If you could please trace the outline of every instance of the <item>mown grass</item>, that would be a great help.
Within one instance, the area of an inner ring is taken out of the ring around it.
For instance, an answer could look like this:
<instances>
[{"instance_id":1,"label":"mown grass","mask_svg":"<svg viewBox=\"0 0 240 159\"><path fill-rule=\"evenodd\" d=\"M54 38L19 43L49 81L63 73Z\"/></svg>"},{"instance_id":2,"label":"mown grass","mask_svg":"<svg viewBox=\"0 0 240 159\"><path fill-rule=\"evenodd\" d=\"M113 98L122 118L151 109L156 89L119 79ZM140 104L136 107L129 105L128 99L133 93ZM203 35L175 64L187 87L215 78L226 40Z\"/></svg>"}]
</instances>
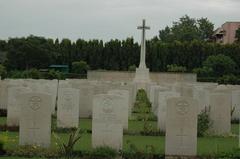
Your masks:
<instances>
[{"instance_id":1,"label":"mown grass","mask_svg":"<svg viewBox=\"0 0 240 159\"><path fill-rule=\"evenodd\" d=\"M233 137L202 137L198 138L198 154L201 155L216 154L220 152L229 152L238 147L238 140L237 136ZM163 136L147 136L133 135L135 136L129 135L124 135L123 140L123 149L128 151L129 147L129 143L133 144L139 149L145 151L146 147L150 145L154 147L156 152L164 153L165 137ZM18 132L0 132L0 136L4 137L7 141L4 148L9 149L15 149L18 145ZM83 133L79 143L76 143L75 150L91 150L91 134ZM129 131L133 131L137 132L143 129L143 121L129 121ZM87 130L91 130L91 119L80 119L80 123L79 126L83 129ZM54 133L61 138L64 143L68 140L68 133ZM239 134L239 124L232 124L232 133L236 135ZM57 148L57 142L53 134L52 137L52 142L51 148ZM157 128L157 121L149 121L156 130ZM1 123L5 123L6 119L0 118Z\"/></svg>"}]
</instances>

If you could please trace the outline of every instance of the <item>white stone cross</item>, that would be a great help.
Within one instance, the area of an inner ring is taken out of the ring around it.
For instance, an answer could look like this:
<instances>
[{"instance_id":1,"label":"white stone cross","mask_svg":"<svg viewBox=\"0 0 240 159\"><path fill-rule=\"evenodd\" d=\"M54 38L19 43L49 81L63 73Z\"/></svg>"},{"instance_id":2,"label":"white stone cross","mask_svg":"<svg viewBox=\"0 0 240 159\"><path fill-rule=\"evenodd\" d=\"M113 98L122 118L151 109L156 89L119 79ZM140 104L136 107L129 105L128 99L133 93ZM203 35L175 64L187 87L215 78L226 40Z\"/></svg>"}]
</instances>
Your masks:
<instances>
[{"instance_id":1,"label":"white stone cross","mask_svg":"<svg viewBox=\"0 0 240 159\"><path fill-rule=\"evenodd\" d=\"M143 21L142 26L138 26L137 29L141 29L142 31L142 35L141 48L141 52L140 61L139 68L146 68L145 59L146 53L146 49L145 34L145 30L149 30L151 28L145 25L145 19L143 19Z\"/></svg>"}]
</instances>

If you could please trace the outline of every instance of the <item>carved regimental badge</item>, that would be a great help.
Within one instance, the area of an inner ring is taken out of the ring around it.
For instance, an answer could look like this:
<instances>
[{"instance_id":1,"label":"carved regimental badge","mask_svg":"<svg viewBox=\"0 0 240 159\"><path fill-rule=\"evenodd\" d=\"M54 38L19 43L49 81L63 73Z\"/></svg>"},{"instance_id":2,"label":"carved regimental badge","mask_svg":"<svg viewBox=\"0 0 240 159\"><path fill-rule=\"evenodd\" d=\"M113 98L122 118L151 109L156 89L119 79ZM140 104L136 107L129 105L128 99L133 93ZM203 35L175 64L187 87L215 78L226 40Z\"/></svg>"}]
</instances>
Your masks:
<instances>
[{"instance_id":1,"label":"carved regimental badge","mask_svg":"<svg viewBox=\"0 0 240 159\"><path fill-rule=\"evenodd\" d=\"M41 106L41 98L37 96L32 96L29 100L29 104L31 109L35 111L39 109Z\"/></svg>"},{"instance_id":2,"label":"carved regimental badge","mask_svg":"<svg viewBox=\"0 0 240 159\"><path fill-rule=\"evenodd\" d=\"M111 98L109 97L105 97L102 102L103 107L102 111L105 113L112 113L113 111L113 102Z\"/></svg>"},{"instance_id":3,"label":"carved regimental badge","mask_svg":"<svg viewBox=\"0 0 240 159\"><path fill-rule=\"evenodd\" d=\"M181 115L184 115L188 113L189 109L189 105L187 101L183 100L179 100L176 105L177 105L177 113Z\"/></svg>"}]
</instances>

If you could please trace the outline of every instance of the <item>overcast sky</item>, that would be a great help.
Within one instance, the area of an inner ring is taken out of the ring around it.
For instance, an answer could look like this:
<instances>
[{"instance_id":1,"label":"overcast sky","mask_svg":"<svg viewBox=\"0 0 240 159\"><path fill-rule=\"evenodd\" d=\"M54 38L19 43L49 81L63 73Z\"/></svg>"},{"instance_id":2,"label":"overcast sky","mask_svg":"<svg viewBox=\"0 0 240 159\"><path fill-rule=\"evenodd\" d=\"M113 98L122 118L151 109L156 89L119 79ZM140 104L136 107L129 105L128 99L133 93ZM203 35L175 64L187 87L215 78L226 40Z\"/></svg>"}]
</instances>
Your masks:
<instances>
[{"instance_id":1,"label":"overcast sky","mask_svg":"<svg viewBox=\"0 0 240 159\"><path fill-rule=\"evenodd\" d=\"M215 24L215 28L227 21L240 21L240 0L0 0L0 39L8 39L8 37L18 37L27 36L31 34L41 36L56 38L68 38L75 40L79 38L87 39L102 39L105 41L116 38L121 39L133 36L138 42L140 38L140 32L135 28L141 24L141 19L145 18L147 23L151 28L151 30L147 32L147 37L150 38L158 34L159 29L163 29L167 25L171 25L173 21L177 21L182 16L186 14L195 18L206 17Z\"/></svg>"}]
</instances>

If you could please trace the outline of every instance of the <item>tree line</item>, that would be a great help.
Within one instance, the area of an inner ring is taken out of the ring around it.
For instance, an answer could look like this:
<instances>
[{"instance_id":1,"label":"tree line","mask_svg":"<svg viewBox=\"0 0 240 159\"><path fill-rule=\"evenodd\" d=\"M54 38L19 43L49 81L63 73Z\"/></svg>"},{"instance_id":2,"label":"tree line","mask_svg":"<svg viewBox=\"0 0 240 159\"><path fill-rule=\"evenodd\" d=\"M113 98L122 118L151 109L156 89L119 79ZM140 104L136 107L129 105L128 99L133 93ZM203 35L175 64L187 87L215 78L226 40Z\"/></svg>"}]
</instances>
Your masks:
<instances>
[{"instance_id":1,"label":"tree line","mask_svg":"<svg viewBox=\"0 0 240 159\"><path fill-rule=\"evenodd\" d=\"M6 41L0 41L0 51L2 59L2 64L9 70L24 70L32 68L46 68L52 64L66 64L71 66L72 62L79 61L85 61L90 67L90 69L94 69L117 70L126 71L130 66L134 65L138 66L140 57L140 45L132 38L128 38L125 40L114 40L104 43L100 40L93 40L87 41L80 39L74 42L68 39L63 39L62 41L44 38L42 37L31 36L24 38L13 38ZM176 41L169 43L162 42L161 40L152 39L152 40L147 41L146 45L147 49L146 58L146 62L151 71L167 71L167 65L175 64L179 66L185 66L189 72L190 71L195 68L201 67L204 60L206 60L208 56L222 54L231 57L240 67L240 45L236 43L229 45L224 45L202 41L195 40L190 42L184 42Z\"/></svg>"},{"instance_id":2,"label":"tree line","mask_svg":"<svg viewBox=\"0 0 240 159\"><path fill-rule=\"evenodd\" d=\"M31 36L19 38L11 38L7 40L0 40L0 63L6 67L7 71L18 70L28 70L32 68L40 69L47 68L52 64L64 64L69 65L71 71L73 62L83 61L87 63L90 69L94 70L98 69L126 71L139 65L140 55L140 44L132 38L128 38L124 40L120 40L116 39L105 42L101 40L89 40L79 39L75 41L71 41L70 39L53 39L31 35ZM186 15L180 18L178 22L173 22L173 26L159 31L159 35L151 39L146 42L147 51L146 56L146 62L151 72L168 71L169 65L184 67L184 71L191 72L195 69L203 67L203 62L210 56L222 54L230 57L236 64L236 69L235 74L239 75L240 61L240 47L239 38L236 43L229 45L223 45L214 43L211 39L213 32L213 24L207 18L195 19ZM239 29L236 35L239 36Z\"/></svg>"}]
</instances>

